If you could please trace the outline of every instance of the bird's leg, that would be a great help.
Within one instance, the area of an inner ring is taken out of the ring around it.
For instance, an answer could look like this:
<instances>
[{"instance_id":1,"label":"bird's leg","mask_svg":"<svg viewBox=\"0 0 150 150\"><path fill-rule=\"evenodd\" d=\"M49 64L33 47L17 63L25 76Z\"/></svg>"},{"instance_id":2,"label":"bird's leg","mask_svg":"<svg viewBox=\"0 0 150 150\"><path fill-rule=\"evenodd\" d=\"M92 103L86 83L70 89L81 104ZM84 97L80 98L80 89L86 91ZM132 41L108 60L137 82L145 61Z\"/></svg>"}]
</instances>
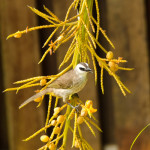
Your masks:
<instances>
[{"instance_id":1,"label":"bird's leg","mask_svg":"<svg viewBox=\"0 0 150 150\"><path fill-rule=\"evenodd\" d=\"M69 106L70 105L71 108L75 109L78 114L79 110L80 109L78 109L80 105L81 104L79 104L75 106L74 106L69 102L70 100L66 102Z\"/></svg>"},{"instance_id":2,"label":"bird's leg","mask_svg":"<svg viewBox=\"0 0 150 150\"><path fill-rule=\"evenodd\" d=\"M65 102L69 105L78 112L79 112L78 107L79 109L80 104L79 104L75 106L74 107L71 103L70 104L71 100L69 100ZM76 93L72 95L71 98L72 100L76 98L79 98L78 94Z\"/></svg>"}]
</instances>

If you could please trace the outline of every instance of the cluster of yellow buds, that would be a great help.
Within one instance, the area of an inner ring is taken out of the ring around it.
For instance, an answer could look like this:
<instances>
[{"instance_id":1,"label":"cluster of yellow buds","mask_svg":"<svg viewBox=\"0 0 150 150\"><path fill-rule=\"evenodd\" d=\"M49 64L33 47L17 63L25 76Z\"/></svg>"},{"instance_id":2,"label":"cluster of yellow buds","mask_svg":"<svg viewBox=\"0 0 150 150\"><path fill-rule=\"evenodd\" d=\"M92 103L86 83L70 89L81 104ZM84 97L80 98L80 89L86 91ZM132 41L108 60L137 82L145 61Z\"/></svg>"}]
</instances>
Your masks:
<instances>
[{"instance_id":1,"label":"cluster of yellow buds","mask_svg":"<svg viewBox=\"0 0 150 150\"><path fill-rule=\"evenodd\" d=\"M34 98L34 102L41 103L44 97L44 96L40 97L39 97L35 99ZM47 80L45 79L41 79L40 82L40 86L45 86L47 82ZM38 93L41 91L39 90L34 91L37 93Z\"/></svg>"},{"instance_id":2,"label":"cluster of yellow buds","mask_svg":"<svg viewBox=\"0 0 150 150\"><path fill-rule=\"evenodd\" d=\"M123 60L123 58L122 57L118 57L116 60L114 57L114 55L112 51L108 51L107 53L106 51L106 58L100 58L100 57L96 55L97 59L99 63L99 65L101 68L101 76L100 74L101 88L102 92L104 95L103 79L103 70L105 69L109 74L109 75L113 76L117 83L120 88L120 89L124 96L126 95L126 91L125 93L126 90L129 94L130 92L130 91L121 81L119 77L119 76L116 75L116 71L120 70L124 70L128 71L133 70L133 68L129 68L121 67L120 68L119 63L126 63L127 61L128 60ZM94 78L97 78L97 73L96 69L94 69L95 71L95 75L96 77Z\"/></svg>"},{"instance_id":3,"label":"cluster of yellow buds","mask_svg":"<svg viewBox=\"0 0 150 150\"><path fill-rule=\"evenodd\" d=\"M53 130L50 136L45 135L45 134L40 137L40 140L44 143L46 143L46 145L45 145L38 150L48 149L52 150L56 150L58 143L61 138L63 138L64 134L62 130L66 119L66 115L64 115L58 114L68 105L66 104L65 104L61 107L56 107L54 108L54 112L52 116L49 120L49 123L44 127L26 139L23 141L27 141L31 139L43 131L46 131L48 128L53 127Z\"/></svg>"},{"instance_id":4,"label":"cluster of yellow buds","mask_svg":"<svg viewBox=\"0 0 150 150\"><path fill-rule=\"evenodd\" d=\"M111 71L116 72L118 69L118 64L116 64L113 60L112 62L113 57L113 53L114 52L110 51L106 54L106 58L107 58L109 62L108 61L108 66L109 66Z\"/></svg>"},{"instance_id":5,"label":"cluster of yellow buds","mask_svg":"<svg viewBox=\"0 0 150 150\"><path fill-rule=\"evenodd\" d=\"M45 148L45 149L47 148L51 150L55 150L57 146L57 144L59 140L60 137L63 137L61 136L59 136L61 132L62 128L63 125L66 118L64 115L59 115L58 117L58 113L62 110L61 109L60 107L56 107L54 110L53 118L56 118L54 119L51 121L50 120L49 126L53 126L54 127L52 132L49 138L47 135L42 135L40 138L41 141L48 144L44 145L45 146L39 149L41 149ZM54 136L55 135L58 137L54 140L53 141Z\"/></svg>"},{"instance_id":6,"label":"cluster of yellow buds","mask_svg":"<svg viewBox=\"0 0 150 150\"><path fill-rule=\"evenodd\" d=\"M120 56L118 60L113 60L113 56L114 56L112 51L109 51L108 53L107 51L106 58L108 61L108 66L109 66L111 71L116 72L119 68L118 67L119 61L120 59L121 61Z\"/></svg>"},{"instance_id":7,"label":"cluster of yellow buds","mask_svg":"<svg viewBox=\"0 0 150 150\"><path fill-rule=\"evenodd\" d=\"M80 124L82 124L84 120L84 119L87 115L88 113L91 119L92 112L93 113L94 113L98 110L93 108L93 104L92 100L87 100L85 103L85 105L81 105L82 109L81 108L81 112L77 119L77 123Z\"/></svg>"},{"instance_id":8,"label":"cluster of yellow buds","mask_svg":"<svg viewBox=\"0 0 150 150\"><path fill-rule=\"evenodd\" d=\"M42 135L40 138L41 141L46 143L50 141L50 138L46 135ZM53 143L51 143L46 147L51 150L55 150L56 148L55 144Z\"/></svg>"},{"instance_id":9,"label":"cluster of yellow buds","mask_svg":"<svg viewBox=\"0 0 150 150\"><path fill-rule=\"evenodd\" d=\"M73 133L73 141L72 148L73 146L77 148L82 149L83 145L86 143L84 138L82 136L80 128L80 125L84 122L90 130L93 135L95 136L95 133L90 124L90 123L96 127L100 132L102 130L91 120L91 116L92 118L95 116L91 115L97 111L98 110L93 108L93 104L92 100L88 100L84 103L86 104L82 104L80 105L81 107L81 111L75 112L74 114L74 108L70 114L70 116L74 116L69 118L73 119L71 118L75 117L74 126L74 130L72 131ZM87 147L90 147L88 144ZM89 114L90 118L88 116ZM77 131L75 130L78 130L78 132ZM78 133L79 133L79 135L77 134Z\"/></svg>"},{"instance_id":10,"label":"cluster of yellow buds","mask_svg":"<svg viewBox=\"0 0 150 150\"><path fill-rule=\"evenodd\" d=\"M47 130L47 129L51 127L53 129L50 136L45 135L45 134L40 137L40 139L43 143L47 143L38 150L47 150L45 149L55 150L60 142L60 139L65 139L67 134L66 127L67 126L69 127L68 128L67 130L70 129L73 134L73 140L72 147L80 148L86 145L86 147L90 147L90 146L85 140L82 135L82 130L81 132L80 126L83 122L87 125L93 135L95 136L95 133L90 124L91 124L96 127L100 132L101 130L97 124L92 121L92 117L95 120L94 116L92 115L98 110L93 108L93 104L92 100L87 100L84 105L81 100L75 96L70 100L77 106L78 105L79 107L76 107L73 108L68 111L68 104L65 104L61 107L56 106L53 110L55 110L54 111L51 117L47 116L48 123L45 124L45 126L35 133L23 141L27 141L31 139L40 133ZM72 128L70 124L68 125L68 121L70 122L71 120L74 121L74 127ZM64 147L64 146L65 141L61 146L60 149ZM52 97L48 100L51 102ZM80 106L81 108L82 109L78 110L79 109ZM51 106L50 102L49 105ZM66 106L67 108L65 111ZM62 113L65 112L65 114Z\"/></svg>"},{"instance_id":11,"label":"cluster of yellow buds","mask_svg":"<svg viewBox=\"0 0 150 150\"><path fill-rule=\"evenodd\" d=\"M111 71L115 73L117 71L120 69L121 70L131 70L134 68L127 68L119 67L119 63L123 63L127 62L125 59L124 61L122 57L118 57L118 59L114 59L114 57L113 59L114 55L112 51L108 51L106 55L106 59L103 59L104 61L108 61L108 65Z\"/></svg>"}]
</instances>

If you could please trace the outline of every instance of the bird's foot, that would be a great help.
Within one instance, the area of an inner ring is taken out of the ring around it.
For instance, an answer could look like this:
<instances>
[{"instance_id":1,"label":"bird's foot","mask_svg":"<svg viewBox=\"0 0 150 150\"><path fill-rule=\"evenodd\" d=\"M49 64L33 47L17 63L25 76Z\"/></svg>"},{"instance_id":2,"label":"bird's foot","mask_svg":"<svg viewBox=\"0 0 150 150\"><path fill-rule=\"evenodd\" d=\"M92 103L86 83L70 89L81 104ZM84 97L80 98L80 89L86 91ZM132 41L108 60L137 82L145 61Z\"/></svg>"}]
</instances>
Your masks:
<instances>
[{"instance_id":1,"label":"bird's foot","mask_svg":"<svg viewBox=\"0 0 150 150\"><path fill-rule=\"evenodd\" d=\"M80 109L78 109L81 104L79 103L78 105L74 106L68 101L67 104L70 105L71 108L75 109L78 114L79 110Z\"/></svg>"}]
</instances>

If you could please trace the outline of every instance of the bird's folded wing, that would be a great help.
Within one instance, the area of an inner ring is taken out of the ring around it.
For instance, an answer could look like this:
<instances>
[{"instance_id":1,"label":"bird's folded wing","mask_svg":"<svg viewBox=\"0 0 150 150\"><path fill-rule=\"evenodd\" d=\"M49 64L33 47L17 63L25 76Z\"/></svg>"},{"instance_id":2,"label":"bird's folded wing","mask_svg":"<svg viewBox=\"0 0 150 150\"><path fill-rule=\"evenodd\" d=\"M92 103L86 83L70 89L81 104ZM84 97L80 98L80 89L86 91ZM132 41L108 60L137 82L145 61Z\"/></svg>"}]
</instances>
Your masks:
<instances>
[{"instance_id":1,"label":"bird's folded wing","mask_svg":"<svg viewBox=\"0 0 150 150\"><path fill-rule=\"evenodd\" d=\"M74 74L73 71L75 70L71 70L69 71L58 78L47 87L59 89L69 89L73 87L73 81L75 77L74 78Z\"/></svg>"}]
</instances>

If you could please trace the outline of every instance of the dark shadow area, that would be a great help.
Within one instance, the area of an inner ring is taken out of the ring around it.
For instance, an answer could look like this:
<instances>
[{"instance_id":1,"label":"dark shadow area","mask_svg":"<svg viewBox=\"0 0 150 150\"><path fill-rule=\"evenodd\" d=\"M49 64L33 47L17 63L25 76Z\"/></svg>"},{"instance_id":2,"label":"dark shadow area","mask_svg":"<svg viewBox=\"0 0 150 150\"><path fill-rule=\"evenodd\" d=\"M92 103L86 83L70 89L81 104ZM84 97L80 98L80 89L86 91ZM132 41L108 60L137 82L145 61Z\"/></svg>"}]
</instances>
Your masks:
<instances>
[{"instance_id":1,"label":"dark shadow area","mask_svg":"<svg viewBox=\"0 0 150 150\"><path fill-rule=\"evenodd\" d=\"M0 150L7 150L9 149L8 140L8 134L7 129L8 131L7 124L7 120L6 111L5 102L5 98L4 93L2 93L4 90L4 84L3 77L4 73L3 75L2 62L2 50L1 39L0 42Z\"/></svg>"},{"instance_id":2,"label":"dark shadow area","mask_svg":"<svg viewBox=\"0 0 150 150\"><path fill-rule=\"evenodd\" d=\"M98 74L98 78L97 91L99 99L100 117L100 122L103 133L101 134L102 140L102 147L107 144L114 144L116 140L115 141L114 126L114 109L112 95L112 88L111 84L112 84L111 78L105 70L104 71L103 79L104 87L104 94L102 94L101 87L100 82L101 84L100 77L101 70L98 64L97 62ZM101 1L99 0L100 12L101 16L100 17L100 23L101 27L105 30L107 30L107 21L106 16L107 10L106 3L105 1ZM102 34L100 33L99 37L99 41L104 48L109 51L109 47L110 48L108 43ZM97 46L96 52L100 57L105 58L106 56L106 54ZM94 9L94 16L96 19L96 13Z\"/></svg>"},{"instance_id":3,"label":"dark shadow area","mask_svg":"<svg viewBox=\"0 0 150 150\"><path fill-rule=\"evenodd\" d=\"M147 39L148 37L147 42L148 40L147 44L148 42L148 46L149 52L148 50L149 60L150 58L150 0L145 0L146 11L147 23ZM150 60L149 62L149 67L150 65ZM150 72L149 73L150 75Z\"/></svg>"}]
</instances>

